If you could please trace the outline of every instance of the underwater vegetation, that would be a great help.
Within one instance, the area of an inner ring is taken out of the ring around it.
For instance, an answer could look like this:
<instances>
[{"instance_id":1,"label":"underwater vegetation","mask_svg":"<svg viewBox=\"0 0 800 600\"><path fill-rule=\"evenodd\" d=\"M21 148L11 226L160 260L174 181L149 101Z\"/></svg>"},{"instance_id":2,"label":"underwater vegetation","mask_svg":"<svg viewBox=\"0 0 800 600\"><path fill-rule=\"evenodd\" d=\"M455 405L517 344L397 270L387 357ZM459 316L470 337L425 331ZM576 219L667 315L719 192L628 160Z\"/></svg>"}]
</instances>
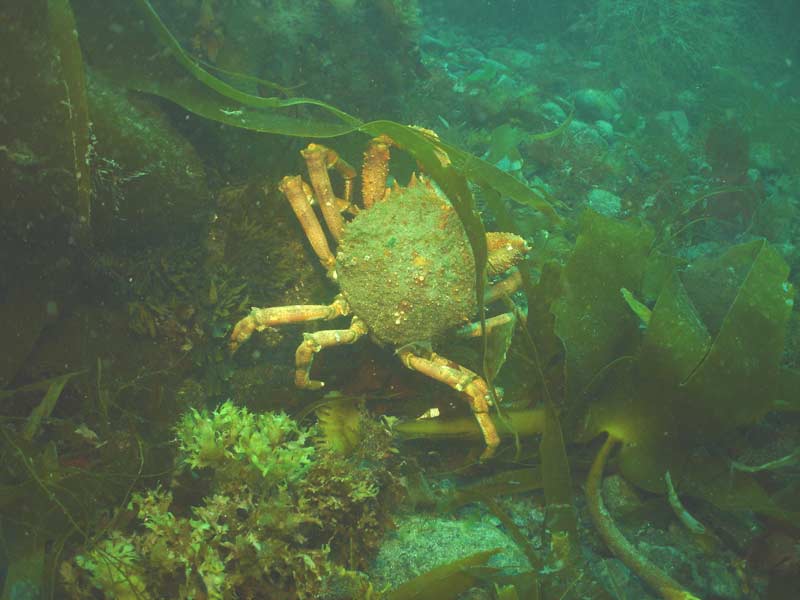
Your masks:
<instances>
[{"instance_id":1,"label":"underwater vegetation","mask_svg":"<svg viewBox=\"0 0 800 600\"><path fill-rule=\"evenodd\" d=\"M689 4L579 3L554 9L533 28L566 28L541 46L503 45L494 32L484 55L442 24L440 38L423 3L401 0L288 2L35 0L0 8L0 46L12 60L0 85L0 180L4 185L0 329L8 341L0 359L0 529L4 597L147 598L653 598L780 598L798 587L798 351L796 217L792 127L779 127L784 155L765 146L767 115L795 115L723 66L715 69L700 59L724 54L748 13L739 2L710 2L702 15L733 26L707 39ZM706 94L718 94L717 118L697 125L697 112L666 109L640 120L627 107L648 102L632 82L611 91L592 64L565 66L563 42L592 38L603 61L636 45L635 61L619 62L614 78L651 77L651 95L666 97L673 69L714 74ZM349 329L308 328L297 351L298 316L342 316L355 313ZM452 19L465 27L487 8L476 4ZM751 112L724 111L725 98L743 95ZM320 352L369 333L377 343ZM499 2L517 15L537 16L536 7ZM312 186L285 174L302 172L301 147ZM360 183L354 169L369 139ZM308 391L324 379L330 394ZM431 2L440 16L449 3Z\"/></svg>"},{"instance_id":2,"label":"underwater vegetation","mask_svg":"<svg viewBox=\"0 0 800 600\"><path fill-rule=\"evenodd\" d=\"M362 447L346 456L341 450L342 440L327 427L303 428L283 413L254 414L227 401L212 412L192 410L182 416L175 429L179 453L171 487L135 492L114 528L60 568L69 594L85 598L93 587L109 598L218 597L320 598L332 579L342 584L350 579L352 588L347 597L360 597L359 586L367 587L354 570L360 569L391 522L389 496L398 484L388 470L392 437L383 427L365 421L361 433Z\"/></svg>"}]
</instances>

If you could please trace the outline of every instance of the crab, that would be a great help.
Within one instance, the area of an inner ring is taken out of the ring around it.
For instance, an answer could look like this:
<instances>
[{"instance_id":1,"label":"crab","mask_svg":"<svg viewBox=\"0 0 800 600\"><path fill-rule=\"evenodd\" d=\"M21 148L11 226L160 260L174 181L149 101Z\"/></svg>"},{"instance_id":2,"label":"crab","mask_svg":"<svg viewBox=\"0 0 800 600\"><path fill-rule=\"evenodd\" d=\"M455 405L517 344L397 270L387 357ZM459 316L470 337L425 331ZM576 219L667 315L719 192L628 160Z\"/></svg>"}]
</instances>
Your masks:
<instances>
[{"instance_id":1,"label":"crab","mask_svg":"<svg viewBox=\"0 0 800 600\"><path fill-rule=\"evenodd\" d=\"M464 394L486 442L481 459L491 458L501 439L488 412L494 395L483 377L433 351L437 344L454 332L459 337L476 337L482 334L481 323L470 323L477 313L475 260L465 230L450 201L433 181L423 175L412 175L407 187L387 186L392 139L381 135L370 142L364 154L361 182L361 207L352 204L352 188L357 172L332 149L313 143L301 152L307 166L310 186L299 175L285 176L278 187L290 204L315 254L340 291L330 304L255 308L235 325L229 343L234 352L255 332L285 324L330 320L351 315L348 328L306 332L296 352L295 384L299 388L318 391L325 383L310 378L314 355L326 348L354 343L367 336L380 345L392 347L404 365ZM529 249L524 239L511 233L489 232L487 238L489 275L502 277L486 289L485 304L496 301L519 288L522 279L515 266ZM337 170L345 184L341 197L335 196L328 170ZM487 330L514 318L513 313L504 313L485 320ZM337 244L335 255L313 206L318 206L332 240Z\"/></svg>"}]
</instances>

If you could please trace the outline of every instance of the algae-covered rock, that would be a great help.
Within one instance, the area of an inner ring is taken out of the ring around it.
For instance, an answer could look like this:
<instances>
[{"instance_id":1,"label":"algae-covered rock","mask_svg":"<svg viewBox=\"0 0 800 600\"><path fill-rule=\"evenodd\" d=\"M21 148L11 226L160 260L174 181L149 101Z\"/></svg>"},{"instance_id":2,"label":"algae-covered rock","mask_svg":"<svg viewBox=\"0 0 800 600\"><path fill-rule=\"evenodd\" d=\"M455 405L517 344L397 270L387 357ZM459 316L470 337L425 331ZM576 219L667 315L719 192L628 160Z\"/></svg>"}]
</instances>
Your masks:
<instances>
[{"instance_id":1,"label":"algae-covered rock","mask_svg":"<svg viewBox=\"0 0 800 600\"><path fill-rule=\"evenodd\" d=\"M205 178L204 169L193 149L168 123L156 105L141 101L135 102L94 75L87 79L69 2L38 0L0 8L0 53L14 59L5 61L0 83L0 206L6 216L3 226L11 237L26 239L36 237L77 237L76 226L105 236L151 242L170 232L174 236L176 225L204 222L203 207Z\"/></svg>"},{"instance_id":2,"label":"algae-covered rock","mask_svg":"<svg viewBox=\"0 0 800 600\"><path fill-rule=\"evenodd\" d=\"M622 201L618 196L608 191L597 188L590 191L587 197L587 203L588 207L597 212L608 217L619 217L622 210Z\"/></svg>"},{"instance_id":3,"label":"algae-covered rock","mask_svg":"<svg viewBox=\"0 0 800 600\"><path fill-rule=\"evenodd\" d=\"M462 558L481 550L501 549L500 553L493 557L489 565L510 571L521 571L527 563L524 555L509 536L490 520L480 520L447 518L428 515L408 515L397 520L397 528L383 544L373 567L370 572L370 576L376 587L394 587L437 566Z\"/></svg>"},{"instance_id":4,"label":"algae-covered rock","mask_svg":"<svg viewBox=\"0 0 800 600\"><path fill-rule=\"evenodd\" d=\"M87 162L89 146L89 136L80 52L72 34L74 25L68 3L34 0L26 3L4 3L0 10L0 54L4 57L0 81L0 208L3 212L4 241L10 238L29 238L42 229L51 237L54 222L85 223L89 221Z\"/></svg>"},{"instance_id":5,"label":"algae-covered rock","mask_svg":"<svg viewBox=\"0 0 800 600\"><path fill-rule=\"evenodd\" d=\"M176 131L157 104L143 97L133 97L95 73L89 77L88 93L95 143L96 160L95 175L97 198L95 204L96 236L127 242L138 246L157 243L167 237L190 236L206 227L210 209L210 195L206 188L205 168L193 147Z\"/></svg>"},{"instance_id":6,"label":"algae-covered rock","mask_svg":"<svg viewBox=\"0 0 800 600\"><path fill-rule=\"evenodd\" d=\"M574 98L577 109L580 115L593 120L601 119L608 121L612 121L621 110L620 106L616 98L610 93L595 89L584 89L577 92Z\"/></svg>"}]
</instances>

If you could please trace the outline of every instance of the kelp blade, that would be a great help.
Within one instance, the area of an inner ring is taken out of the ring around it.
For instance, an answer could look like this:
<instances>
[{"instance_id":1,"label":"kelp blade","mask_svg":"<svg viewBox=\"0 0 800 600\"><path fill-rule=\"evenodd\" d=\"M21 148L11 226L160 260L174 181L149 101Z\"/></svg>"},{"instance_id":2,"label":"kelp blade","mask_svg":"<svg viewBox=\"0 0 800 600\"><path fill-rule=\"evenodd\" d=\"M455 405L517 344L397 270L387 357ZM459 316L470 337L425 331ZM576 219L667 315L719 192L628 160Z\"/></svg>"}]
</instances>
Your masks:
<instances>
[{"instance_id":1,"label":"kelp blade","mask_svg":"<svg viewBox=\"0 0 800 600\"><path fill-rule=\"evenodd\" d=\"M740 265L746 276L737 290L732 305L724 316L720 330L703 361L683 385L687 393L679 409L685 414L693 413L685 432L693 437L714 438L736 427L754 422L771 408L770 400L777 390L787 325L792 310L794 291L788 281L789 267L777 251L764 240L757 240L731 248L721 258L725 272L730 270L729 264Z\"/></svg>"},{"instance_id":2,"label":"kelp blade","mask_svg":"<svg viewBox=\"0 0 800 600\"><path fill-rule=\"evenodd\" d=\"M387 594L385 600L443 600L456 599L459 595L480 582L484 579L499 572L501 570L487 566L488 559L500 552L500 548L473 554L445 565L437 567L403 584Z\"/></svg>"},{"instance_id":3,"label":"kelp blade","mask_svg":"<svg viewBox=\"0 0 800 600\"><path fill-rule=\"evenodd\" d=\"M302 137L335 137L358 131L374 136L387 135L413 156L440 186L453 204L465 228L475 257L477 303L482 308L486 261L485 232L467 181L471 179L487 192L494 191L545 213L555 223L560 219L543 196L495 167L457 148L447 145L415 128L384 120L365 123L327 103L307 98L266 98L244 92L211 74L183 49L162 21L148 0L137 0L133 3L156 38L137 26L129 8L99 7L89 0L74 0L76 4L85 6L84 16L98 25L90 29L97 38L93 41L95 64L123 87L163 97L202 117L235 127L261 132ZM286 114L283 109L298 106L321 111L325 118L303 118ZM100 27L103 22L118 22L120 16L130 24L123 28ZM139 61L128 53L114 61L115 49L127 49L140 55ZM168 54L158 50L159 43L169 50Z\"/></svg>"},{"instance_id":4,"label":"kelp blade","mask_svg":"<svg viewBox=\"0 0 800 600\"><path fill-rule=\"evenodd\" d=\"M283 108L301 105L317 106L336 118L337 123L326 123L317 134L301 133L292 133L287 122L282 123L282 131L268 130L264 121L254 130L306 137L333 137L356 130L375 136L385 134L400 142L397 127L412 133L414 129L388 121L375 121L366 123L326 103L311 98L266 98L246 93L213 76L183 49L162 21L148 0L134 0L162 44L169 48L178 63L200 83L228 99L244 105L239 109L244 113L244 107L260 109L267 108ZM529 188L510 175L488 163L456 147L437 140L436 145L447 153L460 173L482 187L488 187L516 201L530 206L546 214L554 221L558 222L558 216L543 195ZM561 134L572 120L571 116L555 130L537 135L535 139L547 139ZM250 117L246 117L238 123L230 119L227 124L250 129L248 122ZM425 158L417 157L428 168L434 164ZM350 127L337 132L336 126L339 122ZM402 145L413 152L412 145L407 138ZM233 79L243 79L247 77L234 74ZM308 123L306 127L321 125L321 123ZM208 110L205 118L214 118ZM147 81L141 81L140 86L148 86ZM170 97L176 103L183 105L180 101ZM159 95L158 91L150 91Z\"/></svg>"},{"instance_id":5,"label":"kelp blade","mask_svg":"<svg viewBox=\"0 0 800 600\"><path fill-rule=\"evenodd\" d=\"M81 44L88 62L108 79L125 88L162 97L201 117L235 127L242 127L253 131L283 135L329 137L353 131L358 124L340 116L336 109L326 110L327 105L319 104L320 115L303 118L291 115L285 108L304 103L302 99L284 100L276 98L264 98L240 91L206 71L183 50L146 0L137 0L132 3L108 3L95 0L71 0L77 18Z\"/></svg>"},{"instance_id":6,"label":"kelp blade","mask_svg":"<svg viewBox=\"0 0 800 600\"><path fill-rule=\"evenodd\" d=\"M83 235L91 225L91 204L90 135L89 116L85 77L80 46L75 35L75 20L69 0L48 0L48 22L51 40L56 50L66 96L67 113L72 136L72 153L79 222L79 230Z\"/></svg>"},{"instance_id":7,"label":"kelp blade","mask_svg":"<svg viewBox=\"0 0 800 600\"><path fill-rule=\"evenodd\" d=\"M775 406L774 398L786 394L787 372L780 369L785 332L794 293L787 281L788 268L777 253L761 239L734 247L718 257L703 260L704 277L687 286L676 272L665 280L639 348L630 360L608 369L588 415L588 438L603 430L626 442L619 454L619 466L625 477L645 490L664 492L663 474L668 470L684 494L701 496L723 509L745 508L790 521L796 517L773 504L753 479L740 473L732 478L723 467L695 457L692 451L743 425L753 422ZM718 285L710 290L702 283L707 279L730 279L730 285ZM717 479L726 485L710 485Z\"/></svg>"},{"instance_id":8,"label":"kelp blade","mask_svg":"<svg viewBox=\"0 0 800 600\"><path fill-rule=\"evenodd\" d=\"M653 236L652 231L632 223L621 222L587 210L582 217L580 230L574 251L562 271L561 280L563 291L552 309L556 319L555 331L566 349L566 370L569 374L567 398L571 410L579 410L586 401L585 393L588 387L611 362L634 351L638 338L639 320L629 309L619 290L623 287L635 292L640 289Z\"/></svg>"}]
</instances>

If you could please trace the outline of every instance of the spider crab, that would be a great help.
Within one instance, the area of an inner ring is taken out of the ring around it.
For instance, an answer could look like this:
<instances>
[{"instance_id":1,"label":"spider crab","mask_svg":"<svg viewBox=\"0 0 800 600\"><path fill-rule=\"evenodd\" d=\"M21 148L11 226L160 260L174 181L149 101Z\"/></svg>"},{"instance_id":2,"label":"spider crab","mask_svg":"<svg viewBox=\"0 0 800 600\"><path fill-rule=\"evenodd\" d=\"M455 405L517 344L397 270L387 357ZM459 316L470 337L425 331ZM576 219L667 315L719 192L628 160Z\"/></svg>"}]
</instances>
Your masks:
<instances>
[{"instance_id":1,"label":"spider crab","mask_svg":"<svg viewBox=\"0 0 800 600\"><path fill-rule=\"evenodd\" d=\"M481 323L468 323L477 314L475 262L466 233L450 201L434 183L423 175L413 175L407 187L387 186L391 139L383 135L372 140L364 155L361 183L361 209L350 203L356 171L333 150L314 143L301 152L307 166L310 186L298 175L284 177L279 186L294 211L312 247L331 279L339 284L340 291L331 304L255 308L236 324L229 343L233 352L255 332L278 325L332 319L352 315L348 328L305 333L296 353L295 385L305 389L319 389L325 384L309 377L314 355L325 348L354 343L367 335L380 345L392 345L404 365L464 394L483 434L486 446L481 459L490 458L499 444L499 437L489 412L491 394L487 382L476 373L432 351L433 345L451 331L464 338L481 335ZM487 233L489 275L509 274L486 290L486 304L499 299L518 288L522 279L514 266L528 250L525 240L511 233ZM333 168L345 180L342 198L335 196L328 172ZM317 204L329 233L337 245L335 255L312 205ZM514 318L510 312L486 320L487 329ZM356 215L347 221L342 213Z\"/></svg>"}]
</instances>

